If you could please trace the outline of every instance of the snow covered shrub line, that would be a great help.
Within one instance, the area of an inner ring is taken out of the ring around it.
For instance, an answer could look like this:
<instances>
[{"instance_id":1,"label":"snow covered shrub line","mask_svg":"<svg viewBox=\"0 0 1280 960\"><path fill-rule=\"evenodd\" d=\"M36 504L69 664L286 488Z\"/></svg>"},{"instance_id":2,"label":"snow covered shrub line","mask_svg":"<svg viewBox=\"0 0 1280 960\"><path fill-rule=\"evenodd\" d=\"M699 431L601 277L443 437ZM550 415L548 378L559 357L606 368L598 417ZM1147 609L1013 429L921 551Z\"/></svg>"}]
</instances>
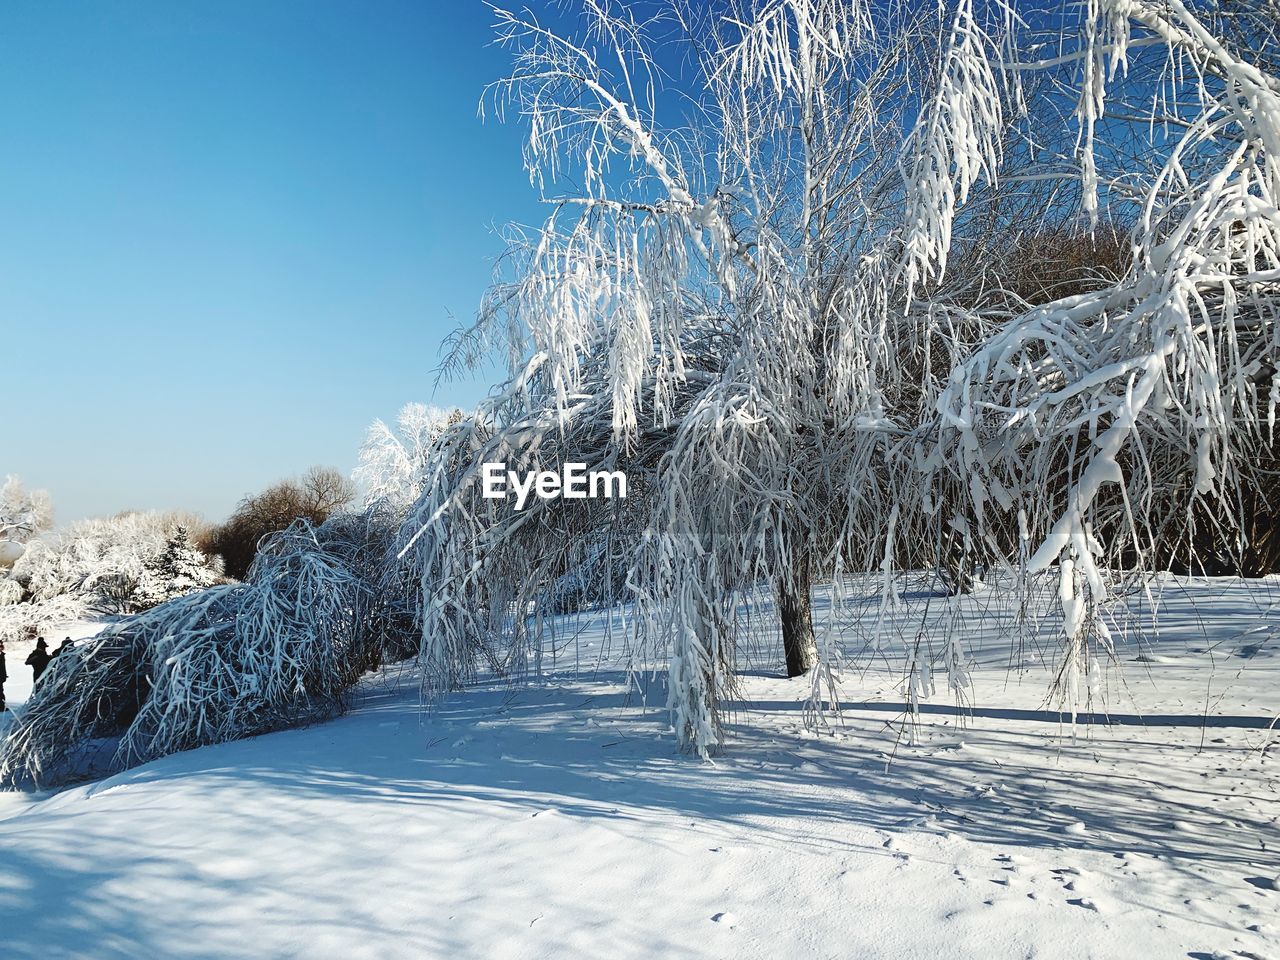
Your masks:
<instances>
[{"instance_id":1,"label":"snow covered shrub line","mask_svg":"<svg viewBox=\"0 0 1280 960\"><path fill-rule=\"evenodd\" d=\"M127 614L156 605L165 600L218 583L223 577L220 561L203 553L192 544L189 532L198 526L199 518L184 513L128 512L108 518L96 518L76 522L58 533L28 542L23 553L0 584L0 643L14 643L33 638L51 624L92 614Z\"/></svg>"}]
</instances>

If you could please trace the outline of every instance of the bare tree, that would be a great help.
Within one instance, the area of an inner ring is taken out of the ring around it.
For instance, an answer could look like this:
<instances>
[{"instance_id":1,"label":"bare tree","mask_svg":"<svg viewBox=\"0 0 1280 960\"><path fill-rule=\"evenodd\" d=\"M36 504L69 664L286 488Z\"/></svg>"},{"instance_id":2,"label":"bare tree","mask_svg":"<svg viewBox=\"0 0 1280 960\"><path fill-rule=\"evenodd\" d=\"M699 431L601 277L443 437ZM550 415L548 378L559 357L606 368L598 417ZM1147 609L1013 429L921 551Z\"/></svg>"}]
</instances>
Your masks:
<instances>
[{"instance_id":1,"label":"bare tree","mask_svg":"<svg viewBox=\"0 0 1280 960\"><path fill-rule=\"evenodd\" d=\"M243 499L226 522L213 528L198 544L203 551L223 557L226 574L240 580L246 576L264 536L287 529L296 519L303 519L316 526L323 524L330 516L355 500L357 490L351 480L333 468L311 467L301 478L282 481L257 494Z\"/></svg>"},{"instance_id":2,"label":"bare tree","mask_svg":"<svg viewBox=\"0 0 1280 960\"><path fill-rule=\"evenodd\" d=\"M302 477L298 484L301 492L301 506L304 513L298 514L314 522L322 522L330 515L354 501L357 492L354 483L346 476L334 468L313 466Z\"/></svg>"}]
</instances>

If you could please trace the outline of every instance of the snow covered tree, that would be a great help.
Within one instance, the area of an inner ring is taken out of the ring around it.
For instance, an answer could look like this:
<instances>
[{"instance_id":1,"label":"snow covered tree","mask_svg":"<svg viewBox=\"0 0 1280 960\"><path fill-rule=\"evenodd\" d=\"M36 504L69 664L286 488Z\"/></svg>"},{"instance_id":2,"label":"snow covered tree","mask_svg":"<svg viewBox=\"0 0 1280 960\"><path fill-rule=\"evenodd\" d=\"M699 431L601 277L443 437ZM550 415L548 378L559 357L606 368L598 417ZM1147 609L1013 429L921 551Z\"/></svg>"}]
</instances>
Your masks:
<instances>
[{"instance_id":1,"label":"snow covered tree","mask_svg":"<svg viewBox=\"0 0 1280 960\"><path fill-rule=\"evenodd\" d=\"M511 347L529 366L513 368L512 390L490 405L489 459L583 460L594 466L625 466L632 477L660 495L642 525L652 536L632 537L626 549L645 549L632 560L653 639L685 646L674 662L706 666L672 673L693 685L672 693L675 701L713 703L730 680L733 589L761 578L775 583L789 674L806 673L817 656L809 601L812 577L831 562L844 516L833 473L828 378L835 341L817 306L858 311L836 289L862 236L885 230L883 222L856 222L896 170L889 122L878 125L871 88L900 89L916 47L910 29L863 51L867 76L857 81L847 58L869 25L853 5L829 4L795 13L822 38L802 53L804 78L779 60L775 76L763 62L781 51L792 13L785 4L764 12L757 31L733 37L733 21L680 8L677 19L640 23L623 13L591 6L583 39L560 36L532 20L500 12L499 36L516 51L517 72L494 90L497 107L520 109L530 121L529 167L539 183L575 161L586 192L561 198L542 232L512 245L513 280L495 287L467 346L498 330L530 338ZM667 39L700 39L694 102L702 127L656 127L659 70L650 52ZM486 539L486 569L503 567L492 551L544 555L547 546L496 532ZM520 580L536 590L540 577L515 558ZM556 521L505 520L531 531L553 527ZM626 164L625 174L611 175L610 163Z\"/></svg>"},{"instance_id":2,"label":"snow covered tree","mask_svg":"<svg viewBox=\"0 0 1280 960\"><path fill-rule=\"evenodd\" d=\"M683 742L703 753L720 741L719 703L731 692L742 590L773 583L790 674L812 670L815 698L831 679L836 655L814 636L811 581L853 569L883 572L882 603L893 603L892 572L900 566L1002 564L1028 589L1052 567L1059 588L1066 676L1106 643L1107 568L1150 569L1157 549L1187 537L1186 517L1211 513L1227 541L1241 536L1239 497L1270 444L1278 400L1280 113L1275 12L1265 5L1097 0L1071 9L963 0L885 5L834 0L750 0L704 5L675 1L650 14L595 1L564 17L497 12L499 40L514 54L514 72L491 90L490 104L528 124L527 168L552 207L541 229L514 234L506 268L458 351L463 360L505 343L511 378L477 412L442 435L405 539L404 554L421 582L422 657L430 689L453 686L479 657L512 672L536 665L546 621L509 615L537 606L595 533L626 555L636 658L668 657L669 702ZM1011 267L1010 237L1109 230L1131 223L1123 272L1060 298L1030 304ZM541 501L524 510L479 496L479 465L495 459L526 470L570 460L627 472L645 492L643 509L622 513L612 504ZM909 690L939 666L958 696L967 682L959 635L910 665Z\"/></svg>"},{"instance_id":3,"label":"snow covered tree","mask_svg":"<svg viewBox=\"0 0 1280 960\"><path fill-rule=\"evenodd\" d=\"M42 490L27 491L18 477L10 475L0 487L0 568L10 567L21 557L27 544L38 534L51 528L53 523L52 501L48 493Z\"/></svg>"},{"instance_id":4,"label":"snow covered tree","mask_svg":"<svg viewBox=\"0 0 1280 960\"><path fill-rule=\"evenodd\" d=\"M168 538L161 552L144 562L143 571L136 593L135 607L140 610L148 609L179 596L212 586L220 580L220 572L210 558L193 545L186 527L179 525Z\"/></svg>"},{"instance_id":5,"label":"snow covered tree","mask_svg":"<svg viewBox=\"0 0 1280 960\"><path fill-rule=\"evenodd\" d=\"M955 370L939 404L935 464L954 479L964 476L963 521L987 547L1017 565L1026 580L1050 571L1059 586L1065 645L1064 692L1069 695L1096 657L1110 653L1107 571L1122 566L1146 568L1171 547L1196 550L1196 523L1211 526L1211 541L1238 557L1248 545L1245 502L1260 482L1269 484L1275 458L1273 429L1279 393L1276 314L1280 304L1280 153L1280 81L1259 64L1275 64L1277 20L1265 4L1188 5L1097 3L1088 10L1082 47L1075 54L1085 81L1076 111L1085 210L1093 213L1106 198L1136 207L1132 267L1120 281L1104 290L1047 304L1004 325ZM1144 106L1151 133L1147 160L1122 168L1106 163L1120 139L1110 130L1111 150L1099 138L1113 117L1131 115ZM1016 517L1017 539L999 544L996 532L1005 518ZM1249 38L1237 47L1227 37Z\"/></svg>"},{"instance_id":6,"label":"snow covered tree","mask_svg":"<svg viewBox=\"0 0 1280 960\"><path fill-rule=\"evenodd\" d=\"M364 488L366 507L382 504L402 516L420 495L429 466L431 447L450 424L459 422L463 416L461 410L448 411L418 403L409 403L398 412L395 430L381 420L375 420L368 430L353 477Z\"/></svg>"}]
</instances>

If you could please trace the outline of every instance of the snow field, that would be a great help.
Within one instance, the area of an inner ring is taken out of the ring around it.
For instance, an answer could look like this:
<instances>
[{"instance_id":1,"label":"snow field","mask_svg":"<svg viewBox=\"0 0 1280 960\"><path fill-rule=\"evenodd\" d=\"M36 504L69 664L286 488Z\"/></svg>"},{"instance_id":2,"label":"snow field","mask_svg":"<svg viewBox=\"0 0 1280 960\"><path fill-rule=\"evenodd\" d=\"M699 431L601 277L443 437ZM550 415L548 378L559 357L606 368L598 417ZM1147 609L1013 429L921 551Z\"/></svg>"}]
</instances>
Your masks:
<instances>
[{"instance_id":1,"label":"snow field","mask_svg":"<svg viewBox=\"0 0 1280 960\"><path fill-rule=\"evenodd\" d=\"M780 679L763 660L746 668L726 749L709 764L678 753L665 710L661 676L630 684L609 650L599 671L561 669L521 689L486 678L424 717L411 670L370 676L352 713L334 722L171 756L106 780L46 796L0 795L0 923L8 956L329 957L1271 957L1280 955L1279 805L1268 733L1280 665L1267 623L1276 584L1214 581L1168 589L1162 637L1144 662L1124 661L1127 702L1108 705L1123 721L1070 735L1043 706L1046 669L1011 676L999 625L974 612L974 713L961 725L948 712L924 713L915 746L898 737L902 721L892 659L844 677L842 719L817 736L802 725L803 684ZM577 636L581 662L602 653L595 620ZM918 615L924 599L908 596L902 616Z\"/></svg>"}]
</instances>

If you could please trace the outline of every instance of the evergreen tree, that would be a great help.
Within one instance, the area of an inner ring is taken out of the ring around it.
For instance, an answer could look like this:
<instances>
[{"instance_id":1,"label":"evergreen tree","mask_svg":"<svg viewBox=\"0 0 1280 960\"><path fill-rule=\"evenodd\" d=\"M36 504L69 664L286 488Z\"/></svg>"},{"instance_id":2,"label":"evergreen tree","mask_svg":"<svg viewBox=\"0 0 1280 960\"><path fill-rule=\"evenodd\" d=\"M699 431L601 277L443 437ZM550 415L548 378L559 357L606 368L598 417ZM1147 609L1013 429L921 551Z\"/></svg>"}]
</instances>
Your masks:
<instances>
[{"instance_id":1,"label":"evergreen tree","mask_svg":"<svg viewBox=\"0 0 1280 960\"><path fill-rule=\"evenodd\" d=\"M166 542L164 549L153 558L147 561L136 593L138 609L148 609L174 598L214 585L219 580L219 573L205 554L192 544L188 531L184 526L178 526Z\"/></svg>"}]
</instances>

